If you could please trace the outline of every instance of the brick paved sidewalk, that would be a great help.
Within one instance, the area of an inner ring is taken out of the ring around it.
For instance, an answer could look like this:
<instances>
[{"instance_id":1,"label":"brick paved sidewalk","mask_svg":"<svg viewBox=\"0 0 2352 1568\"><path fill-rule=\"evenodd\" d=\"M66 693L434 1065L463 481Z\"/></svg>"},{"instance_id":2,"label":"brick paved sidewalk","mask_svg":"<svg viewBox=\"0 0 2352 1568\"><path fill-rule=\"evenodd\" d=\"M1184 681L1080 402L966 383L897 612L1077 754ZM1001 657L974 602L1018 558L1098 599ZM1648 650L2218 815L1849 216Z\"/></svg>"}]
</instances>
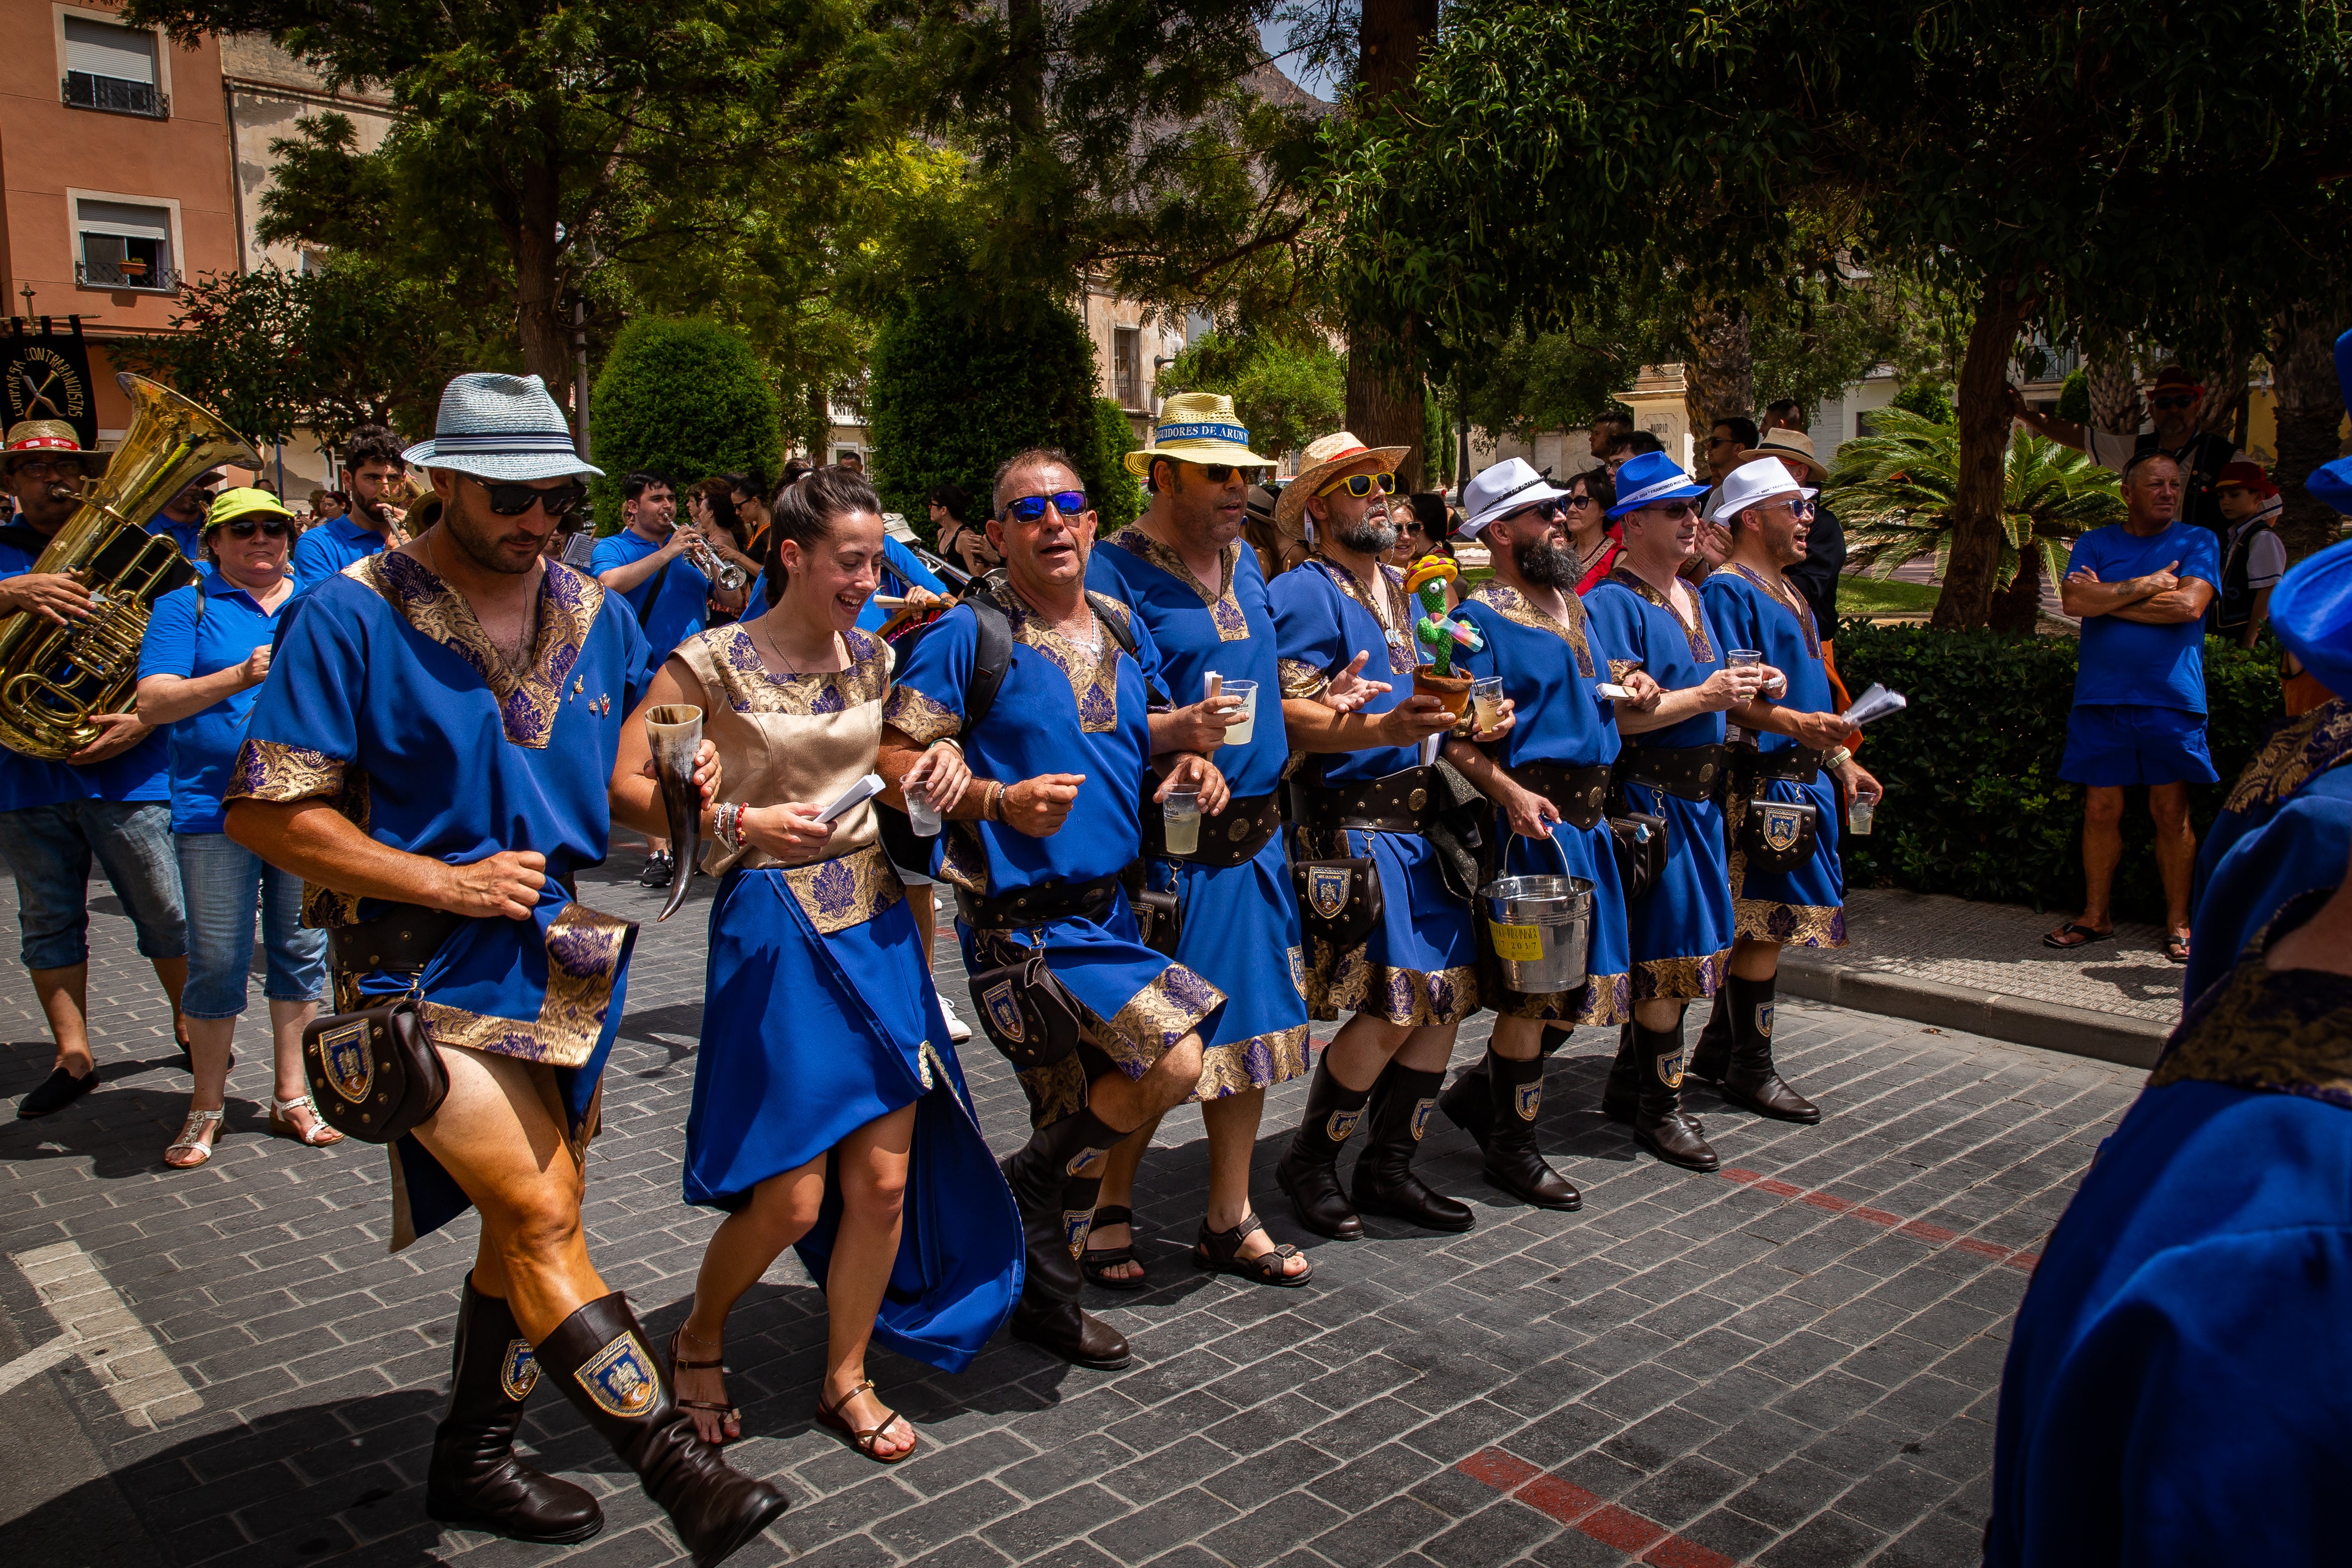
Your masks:
<instances>
[{"instance_id":1,"label":"brick paved sidewalk","mask_svg":"<svg viewBox=\"0 0 2352 1568\"><path fill-rule=\"evenodd\" d=\"M735 1563L866 1563L1470 1568L1506 1563L1968 1564L1978 1558L1999 1363L2034 1252L2140 1074L1831 1008L1786 1005L1780 1039L1790 1076L1830 1109L1817 1130L1763 1123L1696 1096L1729 1170L1706 1178L1642 1160L1594 1109L1612 1040L1581 1034L1549 1072L1544 1146L1587 1196L1582 1213L1561 1216L1490 1202L1467 1139L1438 1121L1421 1169L1479 1213L1469 1235L1429 1237L1373 1219L1369 1241L1326 1244L1270 1212L1276 1237L1307 1244L1318 1278L1297 1292L1199 1276L1183 1262L1206 1182L1198 1117L1171 1115L1147 1173L1139 1218L1152 1289L1090 1302L1132 1338L1138 1363L1121 1374L1074 1370L1002 1340L959 1378L877 1353L874 1375L923 1434L917 1458L886 1471L848 1452L808 1421L824 1339L821 1299L787 1258L736 1313L728 1354L749 1432L734 1460L784 1485L795 1507ZM256 1024L242 1032L227 1138L203 1172L160 1169L187 1089L150 977L118 915L93 920L104 1088L56 1118L1 1124L0 1362L83 1327L88 1349L0 1395L0 1560L66 1564L670 1563L678 1548L633 1481L551 1390L534 1400L526 1444L604 1497L605 1533L568 1552L443 1531L422 1521L422 1470L446 1384L446 1325L476 1234L470 1220L391 1258L382 1153L353 1143L317 1152L259 1136L268 1075ZM698 1035L705 888L677 921L644 930L589 1177L593 1255L659 1336L679 1321L711 1217L678 1202L678 1158ZM0 1090L14 1100L47 1072L47 1049L17 970L0 994ZM1023 1135L1022 1096L999 1060L980 1042L964 1055L988 1133L1003 1149ZM1261 1199L1281 1210L1268 1173L1304 1095L1297 1083L1274 1093L1258 1158ZM583 889L598 908L651 917L626 852Z\"/></svg>"}]
</instances>

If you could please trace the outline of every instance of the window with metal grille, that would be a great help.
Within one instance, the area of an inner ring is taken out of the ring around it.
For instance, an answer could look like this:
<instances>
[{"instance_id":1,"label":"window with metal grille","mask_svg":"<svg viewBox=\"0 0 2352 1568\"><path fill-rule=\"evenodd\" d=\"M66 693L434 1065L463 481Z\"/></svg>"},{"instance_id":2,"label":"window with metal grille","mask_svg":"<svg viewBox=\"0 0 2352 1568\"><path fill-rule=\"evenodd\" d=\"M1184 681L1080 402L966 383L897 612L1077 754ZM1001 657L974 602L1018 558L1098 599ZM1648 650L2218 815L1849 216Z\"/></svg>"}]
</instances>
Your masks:
<instances>
[{"instance_id":1,"label":"window with metal grille","mask_svg":"<svg viewBox=\"0 0 2352 1568\"><path fill-rule=\"evenodd\" d=\"M1140 332L1139 328L1115 327L1113 332L1115 397L1122 408L1138 408L1142 405L1140 353Z\"/></svg>"},{"instance_id":2,"label":"window with metal grille","mask_svg":"<svg viewBox=\"0 0 2352 1568\"><path fill-rule=\"evenodd\" d=\"M77 281L86 286L168 291L177 287L171 251L171 212L165 207L87 198L77 200Z\"/></svg>"},{"instance_id":3,"label":"window with metal grille","mask_svg":"<svg viewBox=\"0 0 2352 1568\"><path fill-rule=\"evenodd\" d=\"M63 86L64 101L71 106L159 118L168 114L167 101L159 89L155 35L148 31L110 25L75 16L63 17L67 67Z\"/></svg>"}]
</instances>

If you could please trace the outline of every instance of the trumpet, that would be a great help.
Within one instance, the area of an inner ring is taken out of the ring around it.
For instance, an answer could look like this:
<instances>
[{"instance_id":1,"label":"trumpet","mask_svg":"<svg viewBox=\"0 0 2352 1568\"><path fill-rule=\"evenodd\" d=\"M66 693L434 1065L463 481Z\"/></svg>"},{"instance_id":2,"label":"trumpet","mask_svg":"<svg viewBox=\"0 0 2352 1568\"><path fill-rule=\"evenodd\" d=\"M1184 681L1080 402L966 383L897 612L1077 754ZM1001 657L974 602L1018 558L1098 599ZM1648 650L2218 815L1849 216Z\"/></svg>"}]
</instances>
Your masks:
<instances>
[{"instance_id":1,"label":"trumpet","mask_svg":"<svg viewBox=\"0 0 2352 1568\"><path fill-rule=\"evenodd\" d=\"M720 556L706 538L698 531L689 531L686 554L713 584L723 592L732 593L741 590L747 580L747 574L740 565Z\"/></svg>"}]
</instances>

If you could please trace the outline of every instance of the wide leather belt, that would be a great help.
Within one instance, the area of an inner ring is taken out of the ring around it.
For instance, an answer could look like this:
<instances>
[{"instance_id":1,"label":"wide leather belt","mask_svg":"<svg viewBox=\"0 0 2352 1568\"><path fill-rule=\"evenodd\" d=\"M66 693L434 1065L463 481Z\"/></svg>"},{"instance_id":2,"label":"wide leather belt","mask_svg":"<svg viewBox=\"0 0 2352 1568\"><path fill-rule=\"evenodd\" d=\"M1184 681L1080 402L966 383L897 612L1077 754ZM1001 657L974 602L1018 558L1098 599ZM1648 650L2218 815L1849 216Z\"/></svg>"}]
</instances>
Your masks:
<instances>
[{"instance_id":1,"label":"wide leather belt","mask_svg":"<svg viewBox=\"0 0 2352 1568\"><path fill-rule=\"evenodd\" d=\"M1160 805L1151 799L1160 782L1156 774L1148 774L1139 814L1144 856L1221 869L1254 859L1281 826L1279 795L1272 794L1256 797L1232 799L1221 816L1202 817L1197 850L1186 856L1171 856L1165 846L1165 818Z\"/></svg>"},{"instance_id":2,"label":"wide leather belt","mask_svg":"<svg viewBox=\"0 0 2352 1568\"><path fill-rule=\"evenodd\" d=\"M422 972L445 942L468 917L415 904L392 903L372 920L330 930L331 952L335 968L352 974L378 970L394 973ZM568 873L555 879L569 897L576 899L576 880Z\"/></svg>"},{"instance_id":3,"label":"wide leather belt","mask_svg":"<svg viewBox=\"0 0 2352 1568\"><path fill-rule=\"evenodd\" d=\"M1734 788L1742 795L1751 795L1758 780L1784 779L1809 785L1818 780L1827 751L1797 746L1767 753L1743 747L1731 752L1731 771Z\"/></svg>"},{"instance_id":4,"label":"wide leather belt","mask_svg":"<svg viewBox=\"0 0 2352 1568\"><path fill-rule=\"evenodd\" d=\"M1512 781L1549 801L1563 821L1582 831L1597 825L1603 816L1612 772L1606 764L1578 767L1543 762L1531 762L1503 770Z\"/></svg>"},{"instance_id":5,"label":"wide leather belt","mask_svg":"<svg viewBox=\"0 0 2352 1568\"><path fill-rule=\"evenodd\" d=\"M966 924L979 931L1016 930L1066 918L1097 919L1108 912L1120 881L1119 875L1115 874L1081 883L1050 882L1018 889L1000 897L983 898L960 887L957 890L958 913Z\"/></svg>"},{"instance_id":6,"label":"wide leather belt","mask_svg":"<svg viewBox=\"0 0 2352 1568\"><path fill-rule=\"evenodd\" d=\"M1719 743L1681 748L1631 747L1621 752L1614 770L1619 781L1640 784L1693 802L1714 798L1724 782L1725 747Z\"/></svg>"},{"instance_id":7,"label":"wide leather belt","mask_svg":"<svg viewBox=\"0 0 2352 1568\"><path fill-rule=\"evenodd\" d=\"M1429 768L1414 766L1371 780L1331 785L1294 778L1290 786L1295 818L1302 828L1317 833L1349 830L1420 834L1425 828L1430 800Z\"/></svg>"}]
</instances>

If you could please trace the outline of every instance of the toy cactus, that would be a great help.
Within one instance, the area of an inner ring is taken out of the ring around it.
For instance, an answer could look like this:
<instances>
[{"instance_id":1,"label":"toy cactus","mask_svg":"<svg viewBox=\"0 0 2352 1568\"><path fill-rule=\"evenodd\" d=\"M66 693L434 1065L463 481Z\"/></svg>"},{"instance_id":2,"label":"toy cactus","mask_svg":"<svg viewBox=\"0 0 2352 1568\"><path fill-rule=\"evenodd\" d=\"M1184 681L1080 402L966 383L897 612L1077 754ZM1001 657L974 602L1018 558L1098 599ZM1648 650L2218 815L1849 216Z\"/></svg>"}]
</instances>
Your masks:
<instances>
[{"instance_id":1,"label":"toy cactus","mask_svg":"<svg viewBox=\"0 0 2352 1568\"><path fill-rule=\"evenodd\" d=\"M1434 554L1422 558L1408 572L1404 584L1408 593L1417 595L1426 614L1413 624L1415 639L1431 648L1432 662L1415 669L1415 694L1437 696L1458 719L1467 700L1470 677L1455 673L1453 652L1456 645L1472 651L1484 647L1483 636L1469 622L1448 618L1444 613L1444 584L1458 577L1458 566L1449 558Z\"/></svg>"}]
</instances>

